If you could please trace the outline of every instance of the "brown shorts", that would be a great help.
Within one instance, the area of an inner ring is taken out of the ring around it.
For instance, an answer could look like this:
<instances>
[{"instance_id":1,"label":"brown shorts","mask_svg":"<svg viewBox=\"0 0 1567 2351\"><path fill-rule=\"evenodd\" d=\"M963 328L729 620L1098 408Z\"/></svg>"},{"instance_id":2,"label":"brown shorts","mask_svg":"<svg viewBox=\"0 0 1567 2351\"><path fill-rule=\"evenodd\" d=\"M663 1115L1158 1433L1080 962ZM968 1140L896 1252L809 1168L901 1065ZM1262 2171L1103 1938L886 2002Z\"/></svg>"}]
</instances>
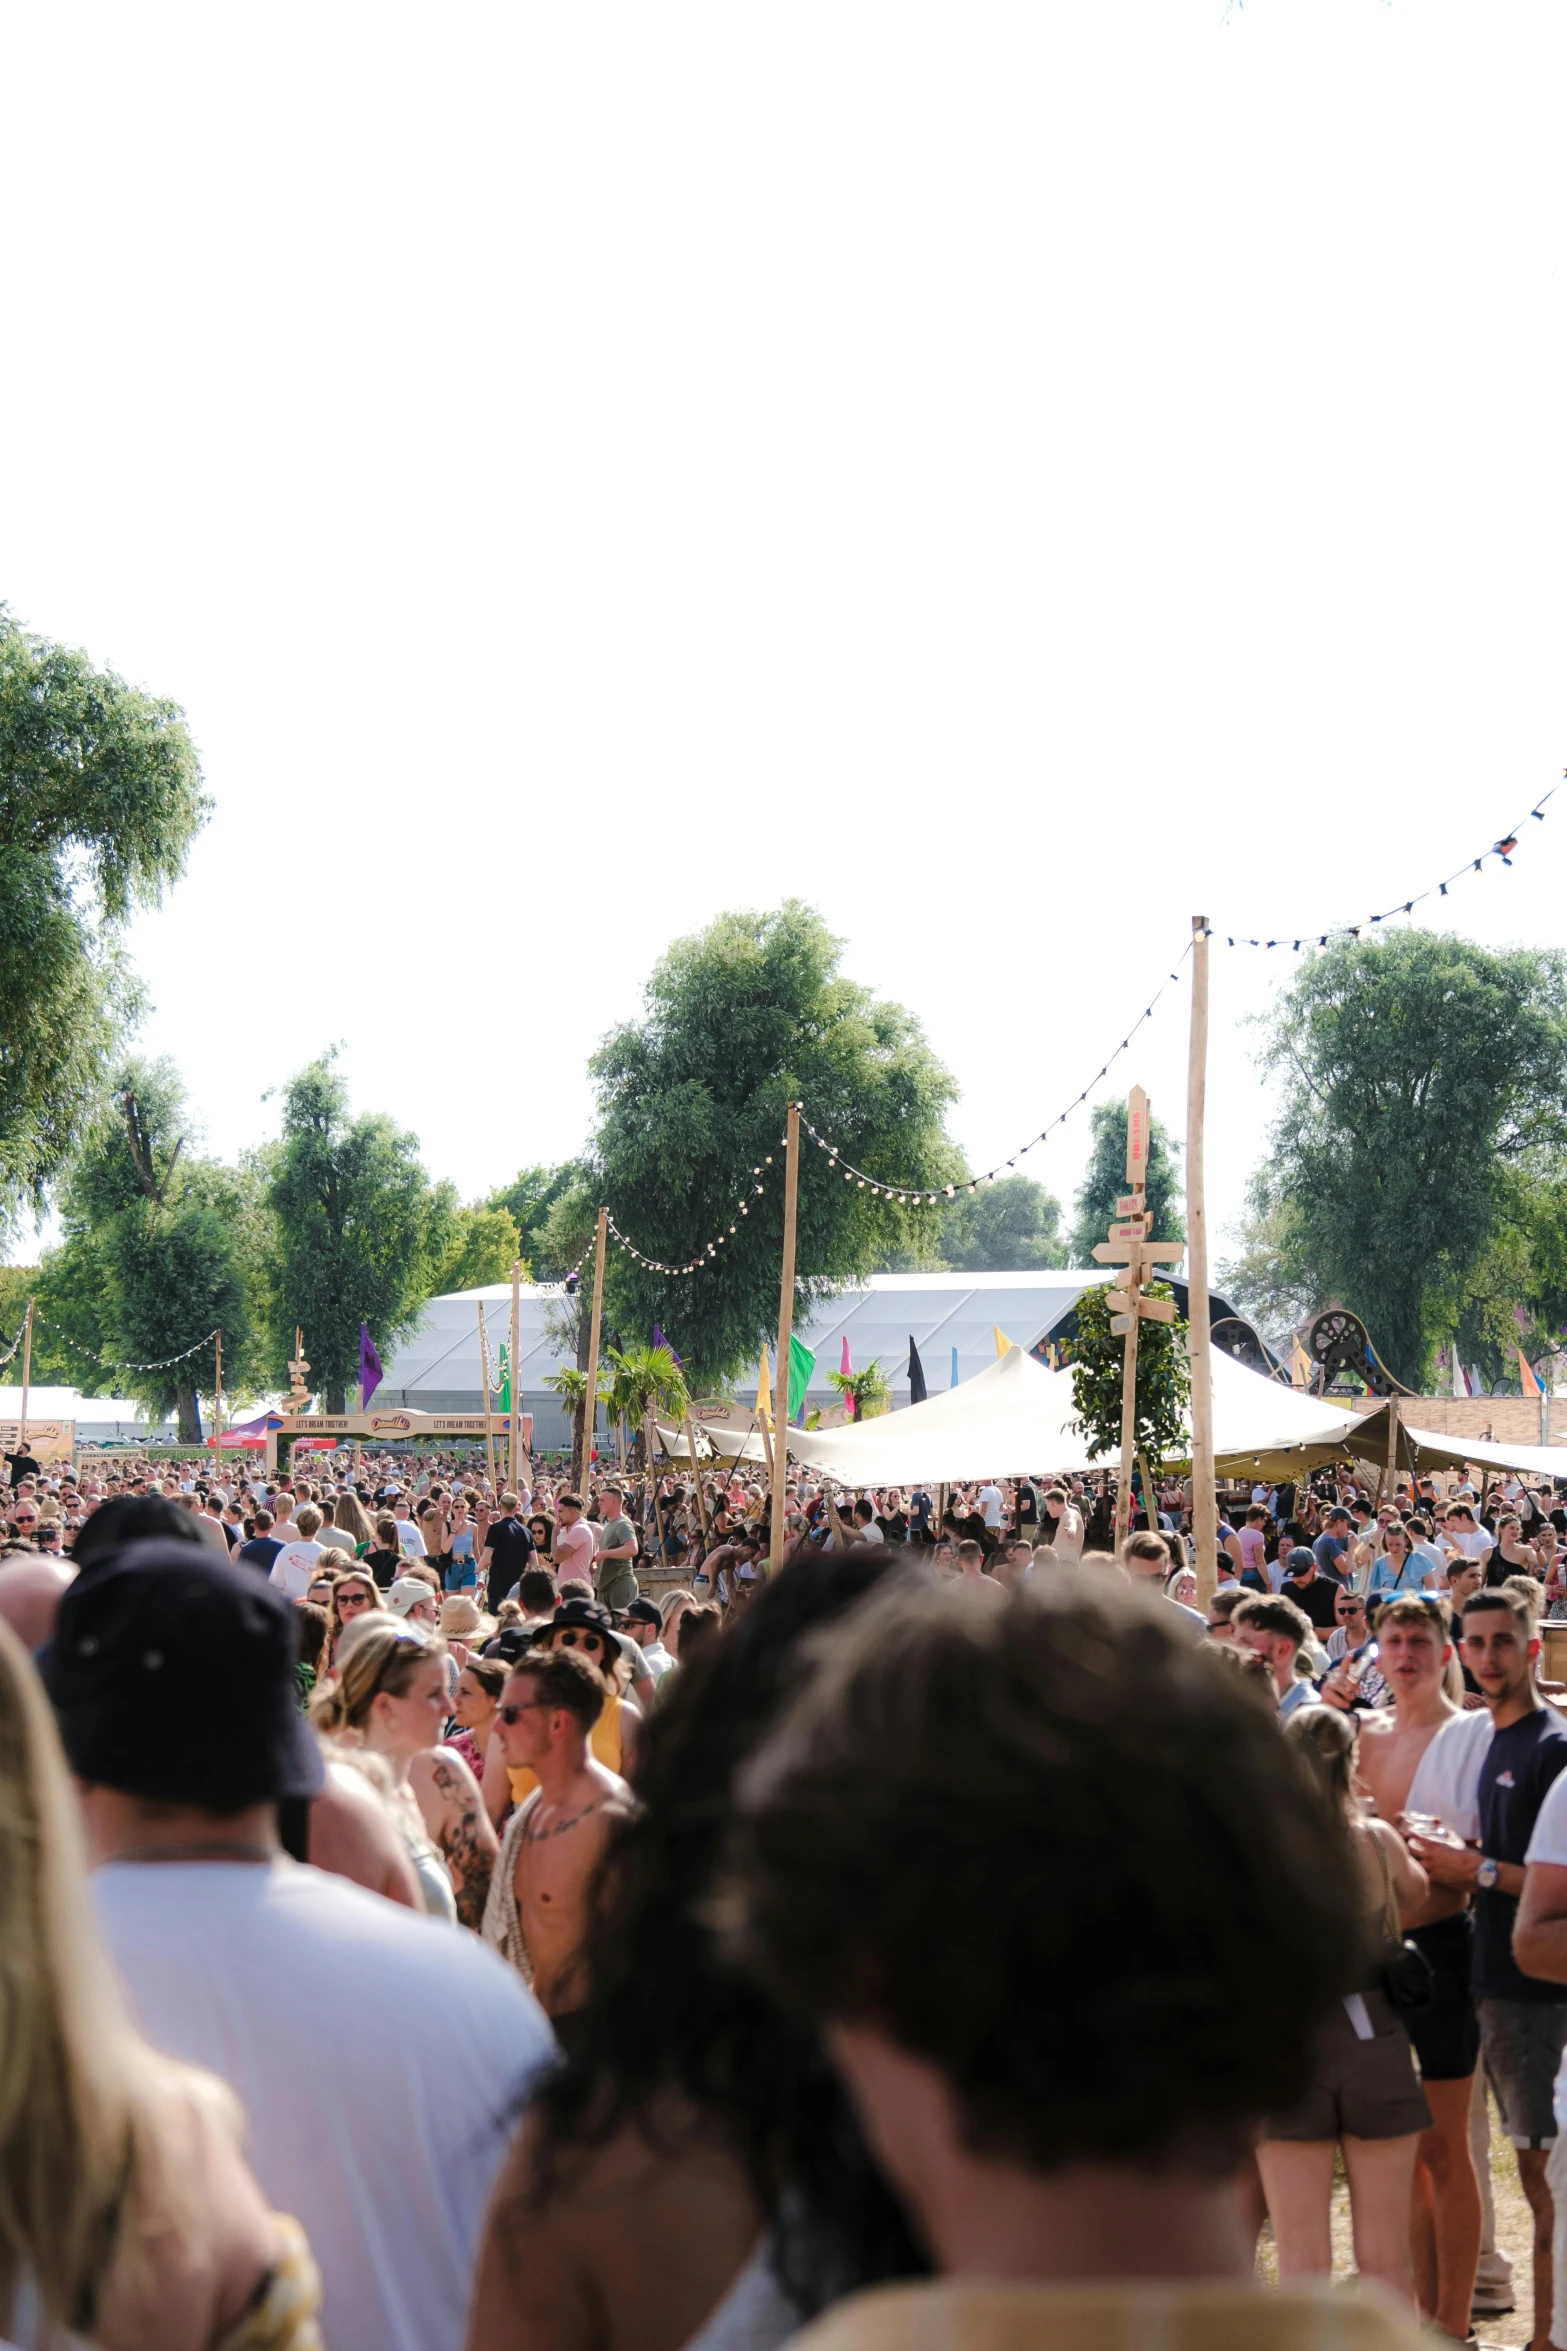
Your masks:
<instances>
[{"instance_id":1,"label":"brown shorts","mask_svg":"<svg viewBox=\"0 0 1567 2351\"><path fill-rule=\"evenodd\" d=\"M1432 2119L1415 2070L1408 2033L1379 1988L1361 1995L1375 2036L1367 2041L1359 2037L1342 2002L1337 2002L1317 2038L1312 2084L1298 2107L1287 2115L1270 2119L1264 2138L1307 2142L1335 2141L1347 2136L1371 2141L1421 2133Z\"/></svg>"}]
</instances>

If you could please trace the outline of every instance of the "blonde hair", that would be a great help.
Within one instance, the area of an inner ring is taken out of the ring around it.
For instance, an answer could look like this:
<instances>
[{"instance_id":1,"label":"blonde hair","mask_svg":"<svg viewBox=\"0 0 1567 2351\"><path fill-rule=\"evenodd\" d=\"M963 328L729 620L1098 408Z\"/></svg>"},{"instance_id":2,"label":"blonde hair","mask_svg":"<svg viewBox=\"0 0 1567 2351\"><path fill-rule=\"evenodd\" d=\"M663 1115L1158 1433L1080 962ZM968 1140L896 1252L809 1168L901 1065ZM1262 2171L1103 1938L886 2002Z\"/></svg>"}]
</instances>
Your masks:
<instances>
[{"instance_id":1,"label":"blonde hair","mask_svg":"<svg viewBox=\"0 0 1567 2351\"><path fill-rule=\"evenodd\" d=\"M331 1519L334 1528L347 1533L353 1546L375 1544L375 1530L359 1499L351 1493L341 1491L334 1496L331 1506Z\"/></svg>"},{"instance_id":2,"label":"blonde hair","mask_svg":"<svg viewBox=\"0 0 1567 2351\"><path fill-rule=\"evenodd\" d=\"M382 1692L401 1697L418 1669L445 1656L444 1645L385 1610L379 1617L368 1611L347 1629L350 1639L341 1644L337 1669L330 1683L313 1695L310 1712L315 1727L328 1738L363 1729L376 1696Z\"/></svg>"},{"instance_id":3,"label":"blonde hair","mask_svg":"<svg viewBox=\"0 0 1567 2351\"><path fill-rule=\"evenodd\" d=\"M81 1826L52 1714L25 1651L0 1621L0 2326L9 2324L24 2279L37 2295L45 2340L84 2320L112 2265L163 2224L194 2240L203 2220L176 2188L164 2153L175 2154L178 2103L194 2095L220 2112L236 2112L221 2084L158 2053L134 2030L86 1896L87 1862Z\"/></svg>"}]
</instances>

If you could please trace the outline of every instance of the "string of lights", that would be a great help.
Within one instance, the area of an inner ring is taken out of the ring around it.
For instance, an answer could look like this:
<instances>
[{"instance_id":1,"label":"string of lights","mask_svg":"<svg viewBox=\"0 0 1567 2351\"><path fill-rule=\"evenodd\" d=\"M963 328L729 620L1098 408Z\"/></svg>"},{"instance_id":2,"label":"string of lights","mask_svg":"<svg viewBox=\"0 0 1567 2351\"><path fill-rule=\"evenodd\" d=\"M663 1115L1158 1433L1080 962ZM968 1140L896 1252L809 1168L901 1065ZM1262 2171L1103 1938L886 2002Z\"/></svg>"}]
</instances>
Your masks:
<instances>
[{"instance_id":1,"label":"string of lights","mask_svg":"<svg viewBox=\"0 0 1567 2351\"><path fill-rule=\"evenodd\" d=\"M0 1367L11 1361L21 1347L26 1330L26 1322L25 1318L10 1346L0 1358Z\"/></svg>"},{"instance_id":2,"label":"string of lights","mask_svg":"<svg viewBox=\"0 0 1567 2351\"><path fill-rule=\"evenodd\" d=\"M591 1238L584 1247L575 1264L557 1282L537 1284L538 1289L567 1294L573 1294L582 1269L593 1252L595 1243Z\"/></svg>"},{"instance_id":3,"label":"string of lights","mask_svg":"<svg viewBox=\"0 0 1567 2351\"><path fill-rule=\"evenodd\" d=\"M1314 947L1326 947L1333 937L1359 939L1362 933L1403 915L1411 915L1416 907L1433 900L1447 897L1451 885L1483 870L1487 859L1495 858L1510 868L1530 820L1545 822L1544 810L1558 788L1553 786L1525 816L1486 849L1469 859L1445 879L1357 923L1337 924L1320 931L1305 930L1293 937L1261 939L1221 934L1210 924L1209 938L1224 935L1226 946L1271 949L1284 946L1296 952Z\"/></svg>"},{"instance_id":4,"label":"string of lights","mask_svg":"<svg viewBox=\"0 0 1567 2351\"><path fill-rule=\"evenodd\" d=\"M60 1326L35 1309L34 1323L50 1330L85 1363L91 1364L99 1372L154 1371L171 1368L212 1347L219 1334L216 1327L203 1339L184 1350L167 1358L149 1362L104 1359L84 1346Z\"/></svg>"},{"instance_id":5,"label":"string of lights","mask_svg":"<svg viewBox=\"0 0 1567 2351\"><path fill-rule=\"evenodd\" d=\"M625 1235L606 1210L607 1227L618 1247L646 1269L674 1278L688 1278L716 1260L719 1251L739 1230L739 1219L748 1216L754 1200L765 1195L767 1172L774 1164L774 1154L768 1154L751 1169L751 1182L717 1233L703 1245L691 1259L681 1264L673 1264L653 1258L644 1252ZM785 1148L785 1139L781 1139L779 1149Z\"/></svg>"},{"instance_id":6,"label":"string of lights","mask_svg":"<svg viewBox=\"0 0 1567 2351\"><path fill-rule=\"evenodd\" d=\"M933 1187L892 1184L871 1175L849 1160L801 1111L801 1125L835 1170L842 1173L845 1181L902 1204L912 1206L933 1205L964 1192L971 1193L1015 1170L1020 1159L1039 1146L1087 1100L1088 1096L1127 1050L1142 1027L1151 1019L1162 996L1179 978L1180 967L1192 948L1189 940L1174 968L1084 1089L1008 1158L980 1174Z\"/></svg>"}]
</instances>

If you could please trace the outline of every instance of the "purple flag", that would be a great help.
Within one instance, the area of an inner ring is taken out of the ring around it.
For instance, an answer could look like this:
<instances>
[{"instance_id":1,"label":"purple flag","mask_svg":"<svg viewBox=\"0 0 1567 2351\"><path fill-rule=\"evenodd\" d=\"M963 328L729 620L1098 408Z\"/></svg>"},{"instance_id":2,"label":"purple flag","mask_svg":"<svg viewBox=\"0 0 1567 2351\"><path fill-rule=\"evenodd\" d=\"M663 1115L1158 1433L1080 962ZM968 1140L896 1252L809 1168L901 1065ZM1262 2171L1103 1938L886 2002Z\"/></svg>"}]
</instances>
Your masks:
<instances>
[{"instance_id":1,"label":"purple flag","mask_svg":"<svg viewBox=\"0 0 1567 2351\"><path fill-rule=\"evenodd\" d=\"M655 1349L668 1346L673 1360L677 1366L683 1369L683 1363L681 1359L665 1337L660 1324L654 1323L652 1342Z\"/></svg>"},{"instance_id":2,"label":"purple flag","mask_svg":"<svg viewBox=\"0 0 1567 2351\"><path fill-rule=\"evenodd\" d=\"M374 1343L370 1337L366 1323L361 1321L359 1375L361 1391L361 1411L367 1410L371 1397L383 1379L383 1367Z\"/></svg>"}]
</instances>

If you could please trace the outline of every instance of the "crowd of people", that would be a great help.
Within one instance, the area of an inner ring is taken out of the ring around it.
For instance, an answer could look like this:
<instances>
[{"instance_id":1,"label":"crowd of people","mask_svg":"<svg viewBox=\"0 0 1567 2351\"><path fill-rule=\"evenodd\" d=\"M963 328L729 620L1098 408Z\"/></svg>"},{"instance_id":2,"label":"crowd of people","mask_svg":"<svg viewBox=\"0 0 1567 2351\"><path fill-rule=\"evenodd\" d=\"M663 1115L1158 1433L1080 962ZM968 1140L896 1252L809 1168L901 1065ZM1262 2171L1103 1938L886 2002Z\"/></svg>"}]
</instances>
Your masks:
<instances>
[{"instance_id":1,"label":"crowd of people","mask_svg":"<svg viewBox=\"0 0 1567 2351\"><path fill-rule=\"evenodd\" d=\"M1187 1483L1138 1491L1119 1547L1108 1476L847 1493L792 1475L783 1558L770 1558L770 1496L755 1468L496 1483L479 1453L348 1454L269 1476L244 1461L108 1457L69 1467L11 1455L1 1576L0 2337L198 2351L761 2351L803 2335L813 2351L912 2351L916 2341L1213 2344L1397 2346L1425 2327L1456 2341L1532 2293L1534 2351L1567 2350L1567 2065L1567 1726L1542 1667L1540 1624L1561 1604L1567 1509L1521 1479L1370 1482L1336 1472L1222 1493L1217 1588L1201 1601ZM1534 2219L1533 2278L1513 2281L1490 2211L1492 2098ZM1330 2294L1333 2194L1341 2164L1363 2295Z\"/></svg>"}]
</instances>

